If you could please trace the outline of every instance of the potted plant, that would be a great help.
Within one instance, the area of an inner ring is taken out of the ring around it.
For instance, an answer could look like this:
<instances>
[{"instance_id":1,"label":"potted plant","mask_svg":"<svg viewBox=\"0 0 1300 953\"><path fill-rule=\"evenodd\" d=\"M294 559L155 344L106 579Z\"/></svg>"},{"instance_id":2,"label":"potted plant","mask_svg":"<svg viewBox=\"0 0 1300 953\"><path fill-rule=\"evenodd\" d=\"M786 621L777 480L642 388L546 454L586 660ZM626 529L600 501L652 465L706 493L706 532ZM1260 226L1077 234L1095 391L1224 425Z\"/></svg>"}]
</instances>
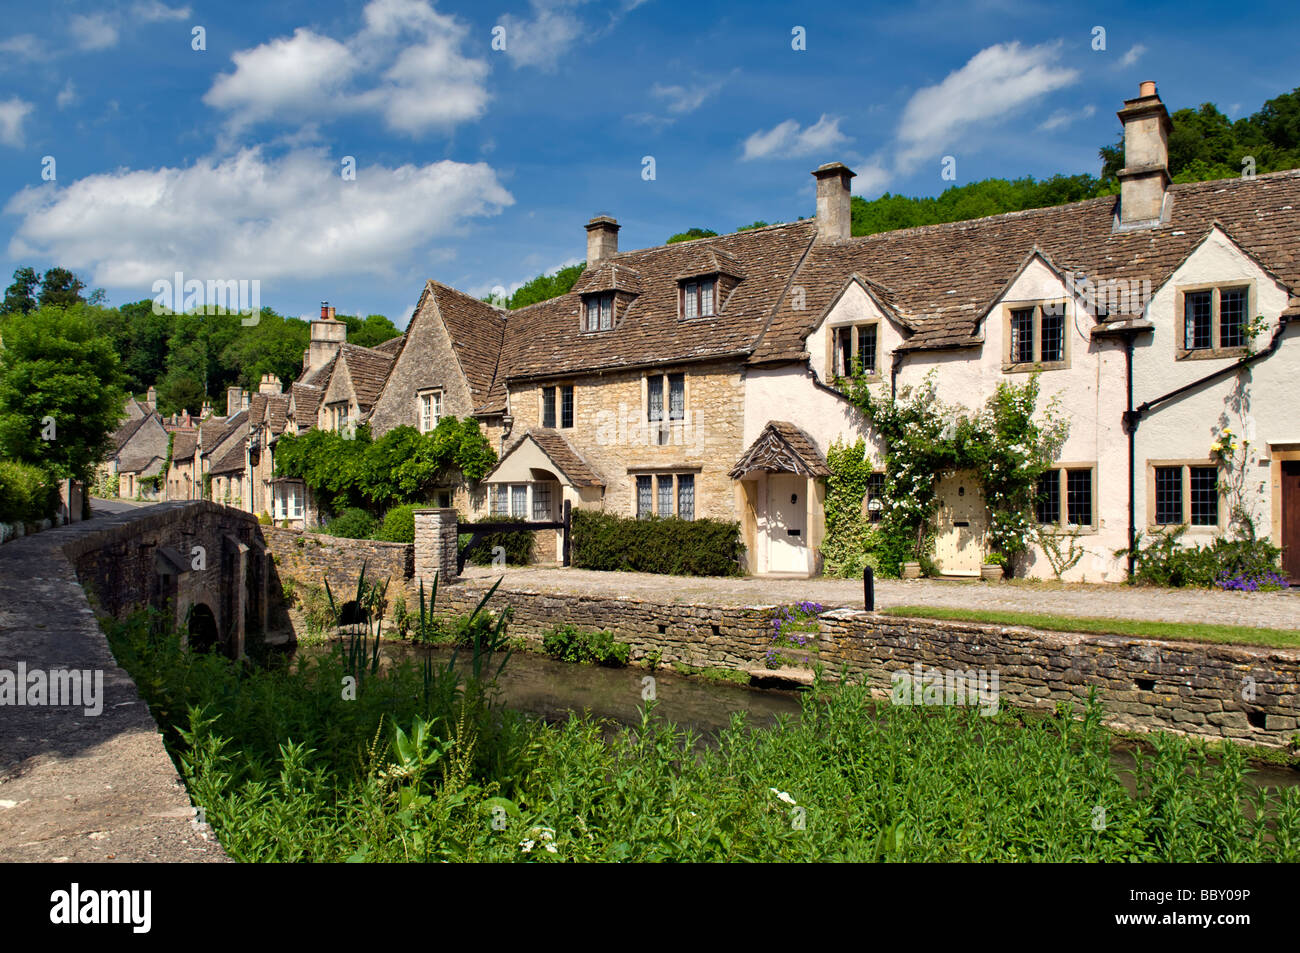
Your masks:
<instances>
[{"instance_id":1,"label":"potted plant","mask_svg":"<svg viewBox=\"0 0 1300 953\"><path fill-rule=\"evenodd\" d=\"M1007 559L1004 554L994 552L987 555L981 568L981 579L991 582L999 580L1004 577Z\"/></svg>"},{"instance_id":2,"label":"potted plant","mask_svg":"<svg viewBox=\"0 0 1300 953\"><path fill-rule=\"evenodd\" d=\"M902 563L901 579L917 579L921 577L922 573L922 567L920 561L911 561Z\"/></svg>"}]
</instances>

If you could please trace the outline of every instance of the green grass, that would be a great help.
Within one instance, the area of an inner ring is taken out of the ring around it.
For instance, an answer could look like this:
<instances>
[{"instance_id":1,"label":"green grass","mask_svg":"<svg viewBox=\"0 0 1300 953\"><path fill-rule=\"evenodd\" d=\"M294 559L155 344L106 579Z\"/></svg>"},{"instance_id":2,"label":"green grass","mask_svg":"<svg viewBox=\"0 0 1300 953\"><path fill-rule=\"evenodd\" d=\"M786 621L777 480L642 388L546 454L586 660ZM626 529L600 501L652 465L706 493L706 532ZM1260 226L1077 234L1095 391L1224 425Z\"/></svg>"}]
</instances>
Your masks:
<instances>
[{"instance_id":1,"label":"green grass","mask_svg":"<svg viewBox=\"0 0 1300 953\"><path fill-rule=\"evenodd\" d=\"M1051 631L1106 634L1145 638L1287 648L1300 647L1300 631L1205 623L1179 623L1096 617L1080 617L998 610L962 609L911 605L890 607L879 610L882 614L965 622L1021 626Z\"/></svg>"}]
</instances>

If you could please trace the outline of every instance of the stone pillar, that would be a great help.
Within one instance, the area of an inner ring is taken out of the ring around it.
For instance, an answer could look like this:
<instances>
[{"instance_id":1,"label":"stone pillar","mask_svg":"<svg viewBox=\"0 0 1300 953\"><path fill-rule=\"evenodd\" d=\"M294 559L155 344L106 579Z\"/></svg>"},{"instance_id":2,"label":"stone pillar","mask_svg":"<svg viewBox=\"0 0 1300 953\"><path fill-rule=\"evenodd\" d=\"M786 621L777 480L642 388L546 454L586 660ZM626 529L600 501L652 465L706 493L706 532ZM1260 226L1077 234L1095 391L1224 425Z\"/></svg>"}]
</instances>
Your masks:
<instances>
[{"instance_id":1,"label":"stone pillar","mask_svg":"<svg viewBox=\"0 0 1300 953\"><path fill-rule=\"evenodd\" d=\"M439 581L455 579L458 575L457 557L458 545L458 528L457 511L453 508L418 509L414 513L415 532L414 543L415 578L430 584L436 571Z\"/></svg>"}]
</instances>

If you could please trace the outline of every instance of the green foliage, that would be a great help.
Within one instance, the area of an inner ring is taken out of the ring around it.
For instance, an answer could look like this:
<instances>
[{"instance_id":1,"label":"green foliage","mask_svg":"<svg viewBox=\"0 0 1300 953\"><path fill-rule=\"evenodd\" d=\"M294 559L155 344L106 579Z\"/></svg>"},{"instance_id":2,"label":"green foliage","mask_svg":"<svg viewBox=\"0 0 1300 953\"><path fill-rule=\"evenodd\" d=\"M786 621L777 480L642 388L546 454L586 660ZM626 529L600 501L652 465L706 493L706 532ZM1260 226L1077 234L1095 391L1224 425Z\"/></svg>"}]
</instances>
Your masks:
<instances>
[{"instance_id":1,"label":"green foliage","mask_svg":"<svg viewBox=\"0 0 1300 953\"><path fill-rule=\"evenodd\" d=\"M872 551L880 544L870 522L862 514L862 505L874 467L866 452L865 441L860 440L853 444L846 445L837 441L827 449L827 461L831 474L826 483L825 514L825 534L822 545L824 575L846 578L860 578L867 565L879 572L879 563Z\"/></svg>"},{"instance_id":2,"label":"green foliage","mask_svg":"<svg viewBox=\"0 0 1300 953\"><path fill-rule=\"evenodd\" d=\"M1170 531L1156 533L1144 544L1142 534L1137 534L1134 547L1135 561L1131 582L1161 586L1206 588L1232 580L1261 582L1279 574L1281 550L1268 540L1249 537L1216 537L1211 543L1186 545L1181 539L1188 527L1180 526ZM1128 550L1123 548L1115 553L1116 557L1127 556Z\"/></svg>"},{"instance_id":3,"label":"green foliage","mask_svg":"<svg viewBox=\"0 0 1300 953\"><path fill-rule=\"evenodd\" d=\"M344 316L341 320L345 321L347 341L359 346L372 348L393 338L400 336L402 332L386 316L378 314L370 314L363 320L355 316ZM301 349L298 360L301 361Z\"/></svg>"},{"instance_id":4,"label":"green foliage","mask_svg":"<svg viewBox=\"0 0 1300 953\"><path fill-rule=\"evenodd\" d=\"M974 708L882 706L864 685L822 686L804 696L801 717L758 729L739 716L708 746L647 710L637 726L613 730L583 716L553 727L491 704L490 680L460 679L455 670L400 658L380 670L352 700L341 700L339 686L348 669L343 647L270 670L234 665L217 655L185 653L175 635L138 618L109 625L110 645L149 703L191 794L229 855L243 862L633 861L1053 861L1198 862L1295 861L1300 859L1300 788L1252 789L1242 752L1154 734L1150 754L1139 752L1130 783L1113 764L1101 706L1091 701L1080 720L1067 708L1024 725L1013 710L982 718Z\"/></svg>"},{"instance_id":5,"label":"green foliage","mask_svg":"<svg viewBox=\"0 0 1300 953\"><path fill-rule=\"evenodd\" d=\"M645 519L626 518L591 510L574 509L572 513L572 563L575 567L611 571L628 571L697 576L733 576L741 574L741 562L744 550L738 523L708 519L687 520L653 517Z\"/></svg>"},{"instance_id":6,"label":"green foliage","mask_svg":"<svg viewBox=\"0 0 1300 953\"><path fill-rule=\"evenodd\" d=\"M378 527L376 519L368 512L359 508L348 508L328 522L324 529L327 534L339 537L357 539L369 539L374 535Z\"/></svg>"},{"instance_id":7,"label":"green foliage","mask_svg":"<svg viewBox=\"0 0 1300 953\"><path fill-rule=\"evenodd\" d=\"M670 244L710 237L716 237L718 233L710 229L696 227L692 227L683 232L678 233L671 236L667 239L665 244Z\"/></svg>"},{"instance_id":8,"label":"green foliage","mask_svg":"<svg viewBox=\"0 0 1300 953\"><path fill-rule=\"evenodd\" d=\"M741 226L736 229L737 232L741 232L766 227L773 224L783 224L781 223L771 223L761 220L757 220L749 225Z\"/></svg>"},{"instance_id":9,"label":"green foliage","mask_svg":"<svg viewBox=\"0 0 1300 953\"><path fill-rule=\"evenodd\" d=\"M1204 103L1198 109L1184 108L1171 113L1173 128L1169 138L1169 171L1175 183L1239 177L1244 172L1243 161L1246 156L1254 157L1256 174L1300 167L1300 88L1266 101L1259 111L1233 122L1212 103ZM1101 149L1103 181L1112 182L1123 165L1122 134L1115 144Z\"/></svg>"},{"instance_id":10,"label":"green foliage","mask_svg":"<svg viewBox=\"0 0 1300 953\"><path fill-rule=\"evenodd\" d=\"M69 270L59 267L46 270L41 280L41 288L38 301L40 307L72 308L80 304L86 303L86 299L81 293L85 288L85 284Z\"/></svg>"},{"instance_id":11,"label":"green foliage","mask_svg":"<svg viewBox=\"0 0 1300 953\"><path fill-rule=\"evenodd\" d=\"M406 543L414 543L414 510L421 508L421 504L404 504L390 508L385 515L381 527L376 535L377 539L393 542Z\"/></svg>"},{"instance_id":12,"label":"green foliage","mask_svg":"<svg viewBox=\"0 0 1300 953\"><path fill-rule=\"evenodd\" d=\"M1026 177L1014 180L990 179L948 188L937 197L912 198L886 193L872 201L854 195L851 200L851 234L856 236L927 225L967 220L1014 211L1059 205L1112 193L1116 188L1085 174L1070 176L1057 175L1043 180Z\"/></svg>"},{"instance_id":13,"label":"green foliage","mask_svg":"<svg viewBox=\"0 0 1300 953\"><path fill-rule=\"evenodd\" d=\"M43 468L13 461L0 460L0 523L35 523L54 517L58 504L58 485Z\"/></svg>"},{"instance_id":14,"label":"green foliage","mask_svg":"<svg viewBox=\"0 0 1300 953\"><path fill-rule=\"evenodd\" d=\"M0 315L19 313L25 314L37 309L36 291L40 280L39 275L31 266L17 268L13 274L14 282L6 289L3 303L0 307Z\"/></svg>"},{"instance_id":15,"label":"green foliage","mask_svg":"<svg viewBox=\"0 0 1300 953\"><path fill-rule=\"evenodd\" d=\"M540 275L524 284L505 300L498 300L489 295L485 300L512 310L522 308L569 293L585 268L585 262L559 269L553 274Z\"/></svg>"},{"instance_id":16,"label":"green foliage","mask_svg":"<svg viewBox=\"0 0 1300 953\"><path fill-rule=\"evenodd\" d=\"M495 549L499 547L504 550L507 565L527 565L531 563L536 533L532 531L510 531L486 534L473 549L464 550L467 560L474 565L485 566L493 563ZM510 523L527 521L521 519L497 516L490 516L489 521ZM472 537L472 533L462 533L460 539L462 546L467 546Z\"/></svg>"},{"instance_id":17,"label":"green foliage","mask_svg":"<svg viewBox=\"0 0 1300 953\"><path fill-rule=\"evenodd\" d=\"M356 506L378 512L406 503L422 502L434 487L459 482L458 474L471 481L479 480L497 460L476 419L444 417L432 432L424 434L409 426L395 427L377 440L372 440L367 426L359 427L352 437L334 431L316 430L280 438L275 451L276 475L301 478L324 508L333 510Z\"/></svg>"},{"instance_id":18,"label":"green foliage","mask_svg":"<svg viewBox=\"0 0 1300 953\"><path fill-rule=\"evenodd\" d=\"M101 310L85 304L71 309L44 307L30 313L7 315L0 330L4 341L0 354L0 456L44 466L56 478L73 478L90 483L96 466L110 450L110 434L116 429L125 399L119 362L110 341L100 333L96 323ZM52 418L54 431L48 432Z\"/></svg>"},{"instance_id":19,"label":"green foliage","mask_svg":"<svg viewBox=\"0 0 1300 953\"><path fill-rule=\"evenodd\" d=\"M543 649L549 655L562 661L573 663L592 663L605 666L620 667L626 666L629 660L631 647L616 640L613 633L609 630L593 631L579 631L574 625L566 623L548 630L543 637Z\"/></svg>"},{"instance_id":20,"label":"green foliage","mask_svg":"<svg viewBox=\"0 0 1300 953\"><path fill-rule=\"evenodd\" d=\"M874 555L883 574L898 575L903 561L928 561L938 481L944 472L972 469L979 478L991 519L987 538L991 551L1010 559L1025 551L1035 529L1033 505L1038 478L1055 460L1068 431L1054 400L1035 421L1039 386L1038 374L1033 374L1023 386L1001 381L980 412L973 414L961 407L945 405L937 396L933 372L918 388L902 387L897 396L875 397L861 373L850 379L838 381L848 400L863 412L885 444L884 514L876 532Z\"/></svg>"}]
</instances>

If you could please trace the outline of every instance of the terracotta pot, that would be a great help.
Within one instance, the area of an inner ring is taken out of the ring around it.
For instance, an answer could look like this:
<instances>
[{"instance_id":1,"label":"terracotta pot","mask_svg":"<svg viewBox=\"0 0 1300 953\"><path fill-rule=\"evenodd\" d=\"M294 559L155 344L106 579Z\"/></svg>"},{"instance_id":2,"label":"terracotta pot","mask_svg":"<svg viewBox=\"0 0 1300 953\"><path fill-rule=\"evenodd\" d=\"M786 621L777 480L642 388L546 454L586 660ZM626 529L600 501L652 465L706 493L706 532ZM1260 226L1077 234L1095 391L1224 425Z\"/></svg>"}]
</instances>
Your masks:
<instances>
[{"instance_id":1,"label":"terracotta pot","mask_svg":"<svg viewBox=\"0 0 1300 953\"><path fill-rule=\"evenodd\" d=\"M902 579L917 579L921 577L921 564L918 562L905 562L902 566Z\"/></svg>"}]
</instances>

